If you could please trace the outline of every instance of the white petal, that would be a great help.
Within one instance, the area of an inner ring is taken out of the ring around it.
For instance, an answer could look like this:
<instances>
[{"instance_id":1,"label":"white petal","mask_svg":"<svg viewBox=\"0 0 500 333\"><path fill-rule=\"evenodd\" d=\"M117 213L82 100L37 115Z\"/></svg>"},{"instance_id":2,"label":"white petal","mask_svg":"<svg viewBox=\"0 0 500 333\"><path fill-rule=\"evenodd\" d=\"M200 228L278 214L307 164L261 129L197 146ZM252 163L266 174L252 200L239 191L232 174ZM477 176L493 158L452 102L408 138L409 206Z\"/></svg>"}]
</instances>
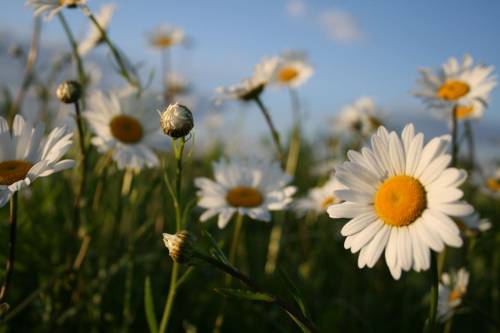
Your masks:
<instances>
[{"instance_id":1,"label":"white petal","mask_svg":"<svg viewBox=\"0 0 500 333\"><path fill-rule=\"evenodd\" d=\"M353 239L351 250L352 254L357 252L369 242L384 225L381 221L377 220L377 221L373 222L360 232L353 236L352 235Z\"/></svg>"},{"instance_id":2,"label":"white petal","mask_svg":"<svg viewBox=\"0 0 500 333\"><path fill-rule=\"evenodd\" d=\"M365 228L370 224L376 220L377 220L377 218L376 214L372 211L373 212L364 213L357 216L344 225L344 226L341 230L341 235L344 236L349 236L355 234L359 232Z\"/></svg>"},{"instance_id":3,"label":"white petal","mask_svg":"<svg viewBox=\"0 0 500 333\"><path fill-rule=\"evenodd\" d=\"M388 239L390 235L391 229L389 226L385 225L378 232L367 247L366 258L367 265L370 269L373 267L380 257L386 246Z\"/></svg>"},{"instance_id":4,"label":"white petal","mask_svg":"<svg viewBox=\"0 0 500 333\"><path fill-rule=\"evenodd\" d=\"M403 270L407 271L411 268L413 263L412 258L412 248L411 239L409 235L408 227L399 227L398 234L398 255L399 261Z\"/></svg>"},{"instance_id":5,"label":"white petal","mask_svg":"<svg viewBox=\"0 0 500 333\"><path fill-rule=\"evenodd\" d=\"M353 218L361 214L369 212L373 212L373 206L367 205L351 202L343 202L343 203L331 205L327 210L328 213L331 218Z\"/></svg>"}]
</instances>

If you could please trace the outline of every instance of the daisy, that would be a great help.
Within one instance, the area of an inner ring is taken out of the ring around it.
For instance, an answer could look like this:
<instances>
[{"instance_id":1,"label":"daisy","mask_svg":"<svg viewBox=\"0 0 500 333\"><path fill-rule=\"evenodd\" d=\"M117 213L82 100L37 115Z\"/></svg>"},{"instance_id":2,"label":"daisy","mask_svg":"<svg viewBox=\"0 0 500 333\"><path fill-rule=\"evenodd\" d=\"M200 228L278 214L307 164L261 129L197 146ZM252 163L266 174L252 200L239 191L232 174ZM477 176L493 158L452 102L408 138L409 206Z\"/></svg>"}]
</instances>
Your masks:
<instances>
[{"instance_id":1,"label":"daisy","mask_svg":"<svg viewBox=\"0 0 500 333\"><path fill-rule=\"evenodd\" d=\"M453 272L451 276L447 273L443 273L441 278L442 282L439 286L438 311L438 318L441 322L445 322L451 318L461 304L464 296L467 290L469 279L469 273L466 269L462 268L457 272Z\"/></svg>"},{"instance_id":2,"label":"daisy","mask_svg":"<svg viewBox=\"0 0 500 333\"><path fill-rule=\"evenodd\" d=\"M326 213L327 208L338 201L334 195L334 191L345 187L341 184L332 176L324 185L309 190L308 195L304 198L298 199L295 204L295 210L299 216L303 216L312 211L318 214Z\"/></svg>"},{"instance_id":3,"label":"daisy","mask_svg":"<svg viewBox=\"0 0 500 333\"><path fill-rule=\"evenodd\" d=\"M62 156L68 151L72 144L72 133L67 131L66 127L58 127L52 130L46 138L44 136L44 123L39 123L35 125L25 121L22 116L16 115L11 130L6 120L0 116L0 207L4 206L13 194L18 191L31 185L36 178L49 176L54 173L70 168L74 166L74 160L61 160Z\"/></svg>"},{"instance_id":4,"label":"daisy","mask_svg":"<svg viewBox=\"0 0 500 333\"><path fill-rule=\"evenodd\" d=\"M78 47L78 51L81 56L85 55L104 41L101 32L93 22L90 26L87 36L80 44ZM107 4L102 6L100 10L96 15L96 19L102 29L106 30L110 24L113 13L116 7L114 4Z\"/></svg>"},{"instance_id":5,"label":"daisy","mask_svg":"<svg viewBox=\"0 0 500 333\"><path fill-rule=\"evenodd\" d=\"M216 88L216 92L222 96L215 101L220 102L225 99L232 99L247 102L259 97L262 92L271 79L277 60L276 56L273 58L265 58L258 64L254 68L252 77L244 79L239 83L228 87L220 87Z\"/></svg>"},{"instance_id":6,"label":"daisy","mask_svg":"<svg viewBox=\"0 0 500 333\"><path fill-rule=\"evenodd\" d=\"M167 95L172 96L185 95L189 93L191 87L189 81L183 75L176 73L168 73L165 78L166 82L167 90Z\"/></svg>"},{"instance_id":7,"label":"daisy","mask_svg":"<svg viewBox=\"0 0 500 333\"><path fill-rule=\"evenodd\" d=\"M482 192L494 198L500 198L500 167L497 167L493 172L489 172L489 174L487 175L485 180L481 179L481 181L480 188Z\"/></svg>"},{"instance_id":8,"label":"daisy","mask_svg":"<svg viewBox=\"0 0 500 333\"><path fill-rule=\"evenodd\" d=\"M335 178L349 189L335 190L334 195L345 202L328 207L328 214L333 218L347 218L351 220L341 229L341 234L346 237L344 247L354 253L359 252L358 267L373 267L385 249L385 260L393 277L399 280L402 270L407 271L412 268L416 271L427 270L430 264L430 250L441 252L445 245L459 247L463 244L458 227L449 216L457 217L470 215L473 211L472 206L460 200L464 193L457 187L466 180L466 171L448 167L452 157L446 152L450 141L449 136L436 137L424 146L424 137L422 133L415 134L413 125L409 124L404 129L400 138L395 132L389 133L382 125L371 139L371 148L364 147L360 152L348 151L349 160L336 168Z\"/></svg>"},{"instance_id":9,"label":"daisy","mask_svg":"<svg viewBox=\"0 0 500 333\"><path fill-rule=\"evenodd\" d=\"M88 111L84 112L84 116L88 122L92 131L95 135L92 139L92 144L96 146L101 153L112 151L114 159L120 169L128 168L139 169L156 166L160 163L153 149L165 151L170 143L168 137L162 134L156 108L161 103L157 97L146 93L139 98L135 92L129 90L125 92L112 93L107 96L99 91L92 94L88 100Z\"/></svg>"},{"instance_id":10,"label":"daisy","mask_svg":"<svg viewBox=\"0 0 500 333\"><path fill-rule=\"evenodd\" d=\"M184 31L178 28L167 26L158 26L154 31L150 33L148 37L150 46L156 49L164 49L169 48L175 45L183 43L185 40L185 35Z\"/></svg>"},{"instance_id":11,"label":"daisy","mask_svg":"<svg viewBox=\"0 0 500 333\"><path fill-rule=\"evenodd\" d=\"M487 219L481 219L479 214L476 211L472 214L459 218L454 218L459 228L466 233L471 232L475 234L487 231L492 228L491 222Z\"/></svg>"},{"instance_id":12,"label":"daisy","mask_svg":"<svg viewBox=\"0 0 500 333\"><path fill-rule=\"evenodd\" d=\"M491 91L497 84L496 77L492 75L494 68L493 66L473 65L473 58L469 55L465 55L461 64L456 58L452 57L436 72L426 68L420 70L421 77L417 82L419 89L414 95L421 97L431 108L451 111L455 106L458 119L480 118L483 115L485 105L489 102L489 95Z\"/></svg>"},{"instance_id":13,"label":"daisy","mask_svg":"<svg viewBox=\"0 0 500 333\"><path fill-rule=\"evenodd\" d=\"M296 88L308 80L314 72L312 65L308 63L307 58L303 53L297 52L288 52L277 58L272 75L272 83L279 86L286 86Z\"/></svg>"},{"instance_id":14,"label":"daisy","mask_svg":"<svg viewBox=\"0 0 500 333\"><path fill-rule=\"evenodd\" d=\"M29 6L31 6L35 9L34 14L36 16L42 15L43 13L47 13L46 19L50 20L64 8L76 8L77 6L86 4L87 0L29 0L25 3Z\"/></svg>"},{"instance_id":15,"label":"daisy","mask_svg":"<svg viewBox=\"0 0 500 333\"><path fill-rule=\"evenodd\" d=\"M342 108L339 115L335 118L334 127L338 132L343 133L347 130L351 132L357 133L363 136L368 136L375 132L378 127L382 124L381 115L382 111L377 107L372 99L368 97L359 98L351 104Z\"/></svg>"},{"instance_id":16,"label":"daisy","mask_svg":"<svg viewBox=\"0 0 500 333\"><path fill-rule=\"evenodd\" d=\"M226 226L233 214L248 215L251 219L266 221L271 221L270 211L284 209L292 202L292 196L297 189L293 186L288 186L292 178L283 172L278 163L271 163L265 160L251 159L233 159L227 160L223 159L213 164L215 181L207 178L195 178L195 185L199 188L198 195L200 199L197 205L207 210L201 215L200 220L203 222L218 214L218 227L222 229Z\"/></svg>"}]
</instances>

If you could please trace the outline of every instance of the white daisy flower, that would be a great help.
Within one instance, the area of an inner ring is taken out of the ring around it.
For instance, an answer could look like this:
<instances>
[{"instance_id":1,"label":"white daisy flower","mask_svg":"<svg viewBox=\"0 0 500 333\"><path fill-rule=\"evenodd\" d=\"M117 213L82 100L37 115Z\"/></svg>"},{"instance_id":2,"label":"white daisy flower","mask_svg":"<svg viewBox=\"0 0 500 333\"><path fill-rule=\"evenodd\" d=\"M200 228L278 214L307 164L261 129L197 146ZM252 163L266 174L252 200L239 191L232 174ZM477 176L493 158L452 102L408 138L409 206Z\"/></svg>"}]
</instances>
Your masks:
<instances>
[{"instance_id":1,"label":"white daisy flower","mask_svg":"<svg viewBox=\"0 0 500 333\"><path fill-rule=\"evenodd\" d=\"M381 117L382 111L377 107L372 99L368 97L360 97L350 105L343 107L334 121L334 127L337 132L344 133L347 131L357 133L363 136L368 136L375 132L378 127L382 124Z\"/></svg>"},{"instance_id":2,"label":"white daisy flower","mask_svg":"<svg viewBox=\"0 0 500 333\"><path fill-rule=\"evenodd\" d=\"M333 204L338 203L338 199L334 195L334 191L344 188L347 188L341 184L332 176L326 183L321 186L312 189L308 191L307 197L296 200L294 207L296 211L299 216L303 216L312 211L318 214L326 213L328 207Z\"/></svg>"},{"instance_id":3,"label":"white daisy flower","mask_svg":"<svg viewBox=\"0 0 500 333\"><path fill-rule=\"evenodd\" d=\"M76 8L77 6L86 4L88 2L85 0L27 0L26 5L34 7L34 15L37 16L41 15L45 13L47 14L46 19L50 20L56 15L64 8Z\"/></svg>"},{"instance_id":4,"label":"white daisy flower","mask_svg":"<svg viewBox=\"0 0 500 333\"><path fill-rule=\"evenodd\" d=\"M186 77L178 73L167 73L165 78L167 87L167 95L172 96L185 95L189 93L191 88L190 83Z\"/></svg>"},{"instance_id":5,"label":"white daisy flower","mask_svg":"<svg viewBox=\"0 0 500 333\"><path fill-rule=\"evenodd\" d=\"M288 52L277 58L272 76L272 83L281 86L288 86L294 88L298 87L309 79L314 72L314 68L308 61L304 53L298 52Z\"/></svg>"},{"instance_id":6,"label":"white daisy flower","mask_svg":"<svg viewBox=\"0 0 500 333\"><path fill-rule=\"evenodd\" d=\"M500 198L500 167L497 167L496 169L492 171L488 170L485 179L482 177L478 177L481 178L481 182L479 185L482 192L494 198Z\"/></svg>"},{"instance_id":7,"label":"white daisy flower","mask_svg":"<svg viewBox=\"0 0 500 333\"><path fill-rule=\"evenodd\" d=\"M153 32L149 33L148 37L150 46L156 49L165 49L184 42L186 37L184 31L181 29L174 27L162 25L156 28Z\"/></svg>"},{"instance_id":8,"label":"white daisy flower","mask_svg":"<svg viewBox=\"0 0 500 333\"><path fill-rule=\"evenodd\" d=\"M36 178L49 176L54 173L70 168L74 166L74 160L61 160L62 156L68 151L72 144L72 137L73 133L67 131L65 127L58 127L52 130L45 139L44 132L45 127L43 123L38 123L34 125L26 121L22 116L16 115L13 124L11 131L7 122L3 117L0 117L0 207L4 206L13 194L18 191L31 185Z\"/></svg>"},{"instance_id":9,"label":"white daisy flower","mask_svg":"<svg viewBox=\"0 0 500 333\"><path fill-rule=\"evenodd\" d=\"M480 118L484 112L484 108L489 100L489 95L491 91L497 84L496 77L492 75L494 68L493 66L473 65L473 58L469 55L465 55L461 64L456 58L452 57L436 72L426 68L420 70L421 77L417 82L419 89L414 95L421 97L432 109L443 110L450 112L454 107L457 107L457 119Z\"/></svg>"},{"instance_id":10,"label":"white daisy flower","mask_svg":"<svg viewBox=\"0 0 500 333\"><path fill-rule=\"evenodd\" d=\"M446 245L457 247L462 245L459 228L450 217L467 216L473 212L473 207L461 200L463 192L457 187L464 182L467 176L465 171L448 167L451 157L447 152L450 140L449 136L436 137L424 146L424 137L422 133L415 134L413 125L409 124L404 129L400 138L395 132L389 133L382 125L371 138L371 148L364 147L360 152L348 151L349 160L336 168L335 178L349 189L335 191L333 195L346 202L329 206L328 211L331 218L347 218L352 219L341 229L341 234L346 237L344 247L354 253L359 252L358 267L373 267L385 249L385 259L392 275L396 280L400 278L402 270L407 271L412 268L416 271L427 270L430 264L430 249L440 253Z\"/></svg>"},{"instance_id":11,"label":"white daisy flower","mask_svg":"<svg viewBox=\"0 0 500 333\"><path fill-rule=\"evenodd\" d=\"M155 167L160 163L153 149L164 151L168 149L169 143L169 138L161 133L159 117L156 109L161 103L160 98L144 92L139 98L135 92L129 90L121 93L112 93L107 96L98 91L90 95L88 99L88 111L84 112L84 116L88 122L92 131L96 135L91 141L98 149L102 153L109 151L113 151L113 158L120 169L128 168L139 169L145 167Z\"/></svg>"},{"instance_id":12,"label":"white daisy flower","mask_svg":"<svg viewBox=\"0 0 500 333\"><path fill-rule=\"evenodd\" d=\"M260 95L271 79L277 62L277 57L265 58L258 64L254 68L252 77L244 79L239 83L228 87L220 87L216 88L216 92L222 96L215 100L219 102L225 99L231 99L243 101L251 101Z\"/></svg>"},{"instance_id":13,"label":"white daisy flower","mask_svg":"<svg viewBox=\"0 0 500 333\"><path fill-rule=\"evenodd\" d=\"M87 36L80 44L78 47L78 51L80 56L84 56L93 49L103 42L103 38L101 33L99 29L91 22ZM102 6L99 12L95 16L96 19L100 26L105 30L107 30L110 24L113 13L116 7L114 4L107 4Z\"/></svg>"},{"instance_id":14,"label":"white daisy flower","mask_svg":"<svg viewBox=\"0 0 500 333\"><path fill-rule=\"evenodd\" d=\"M224 228L235 213L246 215L255 220L270 221L271 217L270 211L284 209L292 202L292 196L296 191L295 186L288 186L292 179L289 175L285 174L280 167L279 163L271 163L267 160L251 159L234 159L227 160L223 159L213 164L215 181L207 178L195 178L195 185L199 188L198 195L200 199L197 205L207 210L201 215L200 220L203 222L218 214L218 228Z\"/></svg>"},{"instance_id":15,"label":"white daisy flower","mask_svg":"<svg viewBox=\"0 0 500 333\"><path fill-rule=\"evenodd\" d=\"M439 289L438 308L437 315L439 320L444 323L452 317L462 302L462 300L467 290L469 279L469 273L465 268L461 268L458 272L453 272L451 276L447 273L442 273L442 283L439 284Z\"/></svg>"}]
</instances>

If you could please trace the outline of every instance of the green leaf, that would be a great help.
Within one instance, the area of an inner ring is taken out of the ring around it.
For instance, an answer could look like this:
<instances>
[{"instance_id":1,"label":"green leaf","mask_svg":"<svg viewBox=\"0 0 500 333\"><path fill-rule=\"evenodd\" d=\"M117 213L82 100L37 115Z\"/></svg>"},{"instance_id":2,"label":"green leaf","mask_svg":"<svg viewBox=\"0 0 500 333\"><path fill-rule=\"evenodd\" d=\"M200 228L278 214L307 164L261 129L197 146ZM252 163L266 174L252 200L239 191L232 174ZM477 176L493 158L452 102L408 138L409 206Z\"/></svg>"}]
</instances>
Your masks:
<instances>
[{"instance_id":1,"label":"green leaf","mask_svg":"<svg viewBox=\"0 0 500 333\"><path fill-rule=\"evenodd\" d=\"M299 307L301 311L304 316L305 317L310 320L310 315L306 307L301 294L299 290L288 276L283 270L279 269L278 272L281 279L284 283L287 289L287 290L292 296Z\"/></svg>"},{"instance_id":2,"label":"green leaf","mask_svg":"<svg viewBox=\"0 0 500 333\"><path fill-rule=\"evenodd\" d=\"M157 322L155 314L154 303L152 293L151 283L148 275L145 280L144 293L145 312L149 328L151 333L157 333L158 331Z\"/></svg>"},{"instance_id":3,"label":"green leaf","mask_svg":"<svg viewBox=\"0 0 500 333\"><path fill-rule=\"evenodd\" d=\"M211 246L210 245L209 251L211 255L220 261L227 265L232 267L233 265L231 264L226 256L210 233L204 229L202 231L202 235L207 238Z\"/></svg>"},{"instance_id":4,"label":"green leaf","mask_svg":"<svg viewBox=\"0 0 500 333\"><path fill-rule=\"evenodd\" d=\"M240 289L220 288L216 288L215 291L220 294L226 297L232 297L236 298L249 300L253 301L272 302L274 301L274 297L271 295L266 293L256 292L245 290Z\"/></svg>"}]
</instances>

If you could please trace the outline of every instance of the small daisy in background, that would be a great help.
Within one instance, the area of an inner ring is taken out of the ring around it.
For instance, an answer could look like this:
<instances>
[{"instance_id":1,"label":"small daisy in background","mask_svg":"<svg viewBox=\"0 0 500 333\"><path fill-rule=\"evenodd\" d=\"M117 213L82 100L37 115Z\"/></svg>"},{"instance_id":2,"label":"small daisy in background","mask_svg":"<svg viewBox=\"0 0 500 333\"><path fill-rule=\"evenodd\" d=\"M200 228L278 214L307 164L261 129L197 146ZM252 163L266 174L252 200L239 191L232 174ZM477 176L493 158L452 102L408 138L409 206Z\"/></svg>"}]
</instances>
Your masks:
<instances>
[{"instance_id":1,"label":"small daisy in background","mask_svg":"<svg viewBox=\"0 0 500 333\"><path fill-rule=\"evenodd\" d=\"M218 214L218 228L224 228L234 214L246 215L253 219L269 222L271 218L270 211L283 210L292 202L292 197L297 188L288 185L293 179L283 172L278 163L273 163L255 158L243 159L233 158L229 160L223 159L213 164L214 174L214 180L205 177L195 179L195 186L199 188L198 195L199 199L198 206L206 210L199 218L203 222Z\"/></svg>"},{"instance_id":2,"label":"small daisy in background","mask_svg":"<svg viewBox=\"0 0 500 333\"><path fill-rule=\"evenodd\" d=\"M351 104L346 106L341 109L339 115L334 120L333 125L335 132L342 134L347 130L350 134L354 133L363 137L367 137L375 132L380 125L382 125L382 110L378 108L370 97L360 97Z\"/></svg>"},{"instance_id":3,"label":"small daisy in background","mask_svg":"<svg viewBox=\"0 0 500 333\"><path fill-rule=\"evenodd\" d=\"M25 3L29 6L32 6L34 10L34 15L37 16L44 14L46 14L46 19L50 20L56 15L64 8L75 8L80 5L84 5L88 2L85 0L29 0Z\"/></svg>"},{"instance_id":4,"label":"small daisy in background","mask_svg":"<svg viewBox=\"0 0 500 333\"><path fill-rule=\"evenodd\" d=\"M489 219L483 218L480 217L479 213L475 212L467 216L462 217L458 218L454 218L458 226L465 235L470 235L474 236L480 233L486 232L491 229L492 225Z\"/></svg>"},{"instance_id":5,"label":"small daisy in background","mask_svg":"<svg viewBox=\"0 0 500 333\"><path fill-rule=\"evenodd\" d=\"M469 273L465 268L461 268L456 272L452 272L451 275L447 273L443 273L441 279L442 283L439 284L438 313L438 319L443 323L449 320L455 313L461 304L466 293L469 280Z\"/></svg>"},{"instance_id":6,"label":"small daisy in background","mask_svg":"<svg viewBox=\"0 0 500 333\"><path fill-rule=\"evenodd\" d=\"M345 187L341 184L332 176L328 181L321 186L310 189L306 197L296 200L294 204L294 208L298 216L304 216L308 213L313 212L317 214L322 214L326 213L328 207L339 202L334 195L334 191Z\"/></svg>"},{"instance_id":7,"label":"small daisy in background","mask_svg":"<svg viewBox=\"0 0 500 333\"><path fill-rule=\"evenodd\" d=\"M477 177L481 179L479 185L481 191L485 194L493 198L500 198L500 167L496 167L495 169L487 170L485 172L485 177Z\"/></svg>"},{"instance_id":8,"label":"small daisy in background","mask_svg":"<svg viewBox=\"0 0 500 333\"><path fill-rule=\"evenodd\" d=\"M413 93L419 97L431 108L449 112L456 107L457 119L481 118L485 107L489 101L489 95L491 91L497 84L496 76L493 75L494 67L480 64L474 65L472 57L466 54L461 63L455 58L451 57L437 72L427 68L420 69L421 78L417 80L418 90ZM447 112L442 116L448 116Z\"/></svg>"},{"instance_id":9,"label":"small daisy in background","mask_svg":"<svg viewBox=\"0 0 500 333\"><path fill-rule=\"evenodd\" d=\"M103 38L101 33L99 29L91 21L89 28L86 38L79 44L78 49L80 56L84 56L92 50L103 42ZM102 6L98 13L95 16L96 20L103 29L107 31L111 21L114 11L116 7L114 4L107 4Z\"/></svg>"},{"instance_id":10,"label":"small daisy in background","mask_svg":"<svg viewBox=\"0 0 500 333\"><path fill-rule=\"evenodd\" d=\"M143 93L140 99L134 91L128 90L121 92L113 92L107 95L97 91L88 97L88 110L83 113L94 135L91 141L101 153L111 151L114 159L120 169L128 168L135 169L141 169L145 167L156 167L160 162L154 150L165 151L169 148L169 138L162 134L158 115L156 111L161 102L157 97L149 93Z\"/></svg>"},{"instance_id":11,"label":"small daisy in background","mask_svg":"<svg viewBox=\"0 0 500 333\"><path fill-rule=\"evenodd\" d=\"M271 60L271 64L274 68L272 75L271 81L274 85L291 87L292 88L296 88L306 82L314 73L314 68L308 61L306 54L302 52L290 51L291 52L286 52L282 55Z\"/></svg>"},{"instance_id":12,"label":"small daisy in background","mask_svg":"<svg viewBox=\"0 0 500 333\"><path fill-rule=\"evenodd\" d=\"M148 34L148 38L149 44L152 48L157 49L166 49L179 44L185 42L186 38L185 33L182 29L170 26L161 25Z\"/></svg>"},{"instance_id":13,"label":"small daisy in background","mask_svg":"<svg viewBox=\"0 0 500 333\"><path fill-rule=\"evenodd\" d=\"M61 160L64 154L69 150L73 143L72 139L73 133L67 131L65 127L57 127L52 130L47 137L44 137L44 131L45 127L43 123L38 123L34 125L26 121L22 116L16 115L11 130L6 120L0 116L0 207L4 206L13 194L18 191L29 186L39 177L45 177L74 166L74 161L69 159Z\"/></svg>"},{"instance_id":14,"label":"small daisy in background","mask_svg":"<svg viewBox=\"0 0 500 333\"><path fill-rule=\"evenodd\" d=\"M189 94L191 91L191 85L188 79L184 76L178 73L167 73L165 79L166 80L167 92L165 92L171 96L180 96Z\"/></svg>"},{"instance_id":15,"label":"small daisy in background","mask_svg":"<svg viewBox=\"0 0 500 333\"><path fill-rule=\"evenodd\" d=\"M400 137L396 132L388 132L382 125L371 138L371 148L365 147L359 152L352 150L348 152L349 161L343 163L336 168L335 178L348 188L335 191L334 195L345 202L328 207L328 214L333 218L345 218L352 219L341 229L341 234L346 237L344 247L354 253L359 251L358 268L373 267L384 251L386 263L393 277L399 280L402 270L408 271L412 268L416 271L427 270L430 266L430 250L441 253L445 246L459 247L463 244L457 224L450 218L470 215L474 211L472 206L461 200L463 193L458 187L464 182L467 176L465 171L448 167L452 158L447 152L449 144L449 136L436 137L424 145L424 137L422 133L415 134L414 126L410 123L404 129Z\"/></svg>"}]
</instances>

